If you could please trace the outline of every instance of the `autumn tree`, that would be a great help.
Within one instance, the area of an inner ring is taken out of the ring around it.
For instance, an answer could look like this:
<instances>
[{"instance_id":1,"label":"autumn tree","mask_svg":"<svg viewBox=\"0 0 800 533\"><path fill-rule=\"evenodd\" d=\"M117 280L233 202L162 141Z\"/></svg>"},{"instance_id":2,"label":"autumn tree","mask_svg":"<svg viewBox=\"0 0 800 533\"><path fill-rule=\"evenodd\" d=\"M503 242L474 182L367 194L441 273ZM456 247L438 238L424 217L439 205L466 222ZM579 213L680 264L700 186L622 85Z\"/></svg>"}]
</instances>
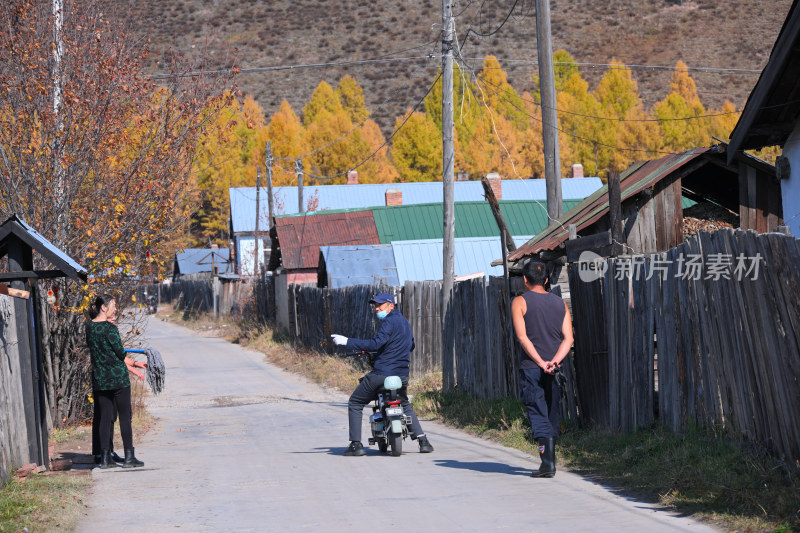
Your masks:
<instances>
[{"instance_id":1,"label":"autumn tree","mask_svg":"<svg viewBox=\"0 0 800 533\"><path fill-rule=\"evenodd\" d=\"M340 81L335 93L348 116L354 124L361 124L368 118L370 114L366 106L364 98L363 90L357 82L352 76L346 75Z\"/></svg>"},{"instance_id":2,"label":"autumn tree","mask_svg":"<svg viewBox=\"0 0 800 533\"><path fill-rule=\"evenodd\" d=\"M295 177L293 170L293 160L307 152L306 133L300 119L295 113L288 102L284 100L277 112L272 115L266 129L266 137L271 143L272 154L276 164L273 165L273 185L278 186L285 186L294 183Z\"/></svg>"},{"instance_id":3,"label":"autumn tree","mask_svg":"<svg viewBox=\"0 0 800 533\"><path fill-rule=\"evenodd\" d=\"M402 181L407 182L432 181L442 180L442 158L441 131L436 124L427 114L409 109L404 117L397 117L396 128L400 128L393 141L390 153ZM405 120L405 125L400 127Z\"/></svg>"},{"instance_id":4,"label":"autumn tree","mask_svg":"<svg viewBox=\"0 0 800 533\"><path fill-rule=\"evenodd\" d=\"M85 287L62 281L47 282L49 286L58 286L60 300L56 309L43 302L43 358L47 385L46 404L55 425L75 422L87 413L88 362L83 339L81 310L92 293L114 292L121 307L129 306L134 275L146 271L145 253L149 251L162 264L167 261L167 251L158 247L180 228L192 210L193 163L200 138L226 102L220 86L224 78L209 79L201 74L182 76L185 69L176 62L171 65L171 75L156 82L142 74L148 51L114 15L113 6L94 0L64 0L63 26L57 38L50 1L9 0L0 11L0 212L4 216L16 213L89 270L92 283Z\"/></svg>"},{"instance_id":5,"label":"autumn tree","mask_svg":"<svg viewBox=\"0 0 800 533\"><path fill-rule=\"evenodd\" d=\"M670 83L670 91L664 99L653 106L653 115L658 119L663 139L662 148L668 151L680 151L691 147L708 145L711 141L709 123L706 117L706 111L698 95L695 84L688 72L688 67L682 61L678 61Z\"/></svg>"},{"instance_id":6,"label":"autumn tree","mask_svg":"<svg viewBox=\"0 0 800 533\"><path fill-rule=\"evenodd\" d=\"M241 102L229 94L227 98L228 103L208 126L203 136L194 164L199 194L199 209L193 214L195 245L204 246L211 242L226 245L230 201L229 189L233 187L251 186L255 184L256 167L264 165L264 148L268 133L263 111L259 104L249 95Z\"/></svg>"}]
</instances>

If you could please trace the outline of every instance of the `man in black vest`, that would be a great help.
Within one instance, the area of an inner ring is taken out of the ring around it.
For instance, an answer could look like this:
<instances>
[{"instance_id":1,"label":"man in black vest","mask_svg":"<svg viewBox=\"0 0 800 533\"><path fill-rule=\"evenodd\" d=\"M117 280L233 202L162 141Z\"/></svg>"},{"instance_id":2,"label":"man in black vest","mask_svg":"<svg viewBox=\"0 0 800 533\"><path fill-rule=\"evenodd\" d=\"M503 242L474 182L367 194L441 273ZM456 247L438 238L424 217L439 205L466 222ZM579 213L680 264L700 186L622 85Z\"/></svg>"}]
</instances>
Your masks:
<instances>
[{"instance_id":1,"label":"man in black vest","mask_svg":"<svg viewBox=\"0 0 800 533\"><path fill-rule=\"evenodd\" d=\"M558 432L559 405L561 389L554 380L553 374L560 363L567 355L573 343L573 334L570 313L564 301L544 288L548 280L546 265L539 260L531 260L522 268L526 292L512 301L512 317L516 336L525 353L520 363L520 385L523 401L528 413L534 439L538 443L541 462L539 470L532 473L533 477L553 477L556 471L555 442Z\"/></svg>"}]
</instances>

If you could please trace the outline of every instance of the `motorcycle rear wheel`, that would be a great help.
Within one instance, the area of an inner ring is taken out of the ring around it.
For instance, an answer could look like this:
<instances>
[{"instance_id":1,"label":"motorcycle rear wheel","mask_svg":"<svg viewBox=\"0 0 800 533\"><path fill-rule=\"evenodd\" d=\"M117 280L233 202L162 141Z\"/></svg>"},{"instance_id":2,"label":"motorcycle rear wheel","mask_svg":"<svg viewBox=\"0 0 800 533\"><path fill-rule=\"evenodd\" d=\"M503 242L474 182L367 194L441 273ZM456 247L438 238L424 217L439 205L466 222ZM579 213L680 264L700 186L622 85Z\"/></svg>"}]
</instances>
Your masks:
<instances>
[{"instance_id":1,"label":"motorcycle rear wheel","mask_svg":"<svg viewBox=\"0 0 800 533\"><path fill-rule=\"evenodd\" d=\"M402 455L402 448L403 438L402 434L394 433L389 433L389 443L391 450L392 456L396 457Z\"/></svg>"}]
</instances>

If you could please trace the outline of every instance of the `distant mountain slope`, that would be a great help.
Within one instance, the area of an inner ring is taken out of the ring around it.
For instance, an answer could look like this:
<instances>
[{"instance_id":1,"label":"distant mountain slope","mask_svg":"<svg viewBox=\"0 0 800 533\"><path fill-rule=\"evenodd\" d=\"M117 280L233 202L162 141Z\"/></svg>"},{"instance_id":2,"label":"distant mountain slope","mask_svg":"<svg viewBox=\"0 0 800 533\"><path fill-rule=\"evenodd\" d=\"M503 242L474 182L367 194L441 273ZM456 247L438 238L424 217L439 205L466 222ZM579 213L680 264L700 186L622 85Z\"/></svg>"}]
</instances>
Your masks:
<instances>
[{"instance_id":1,"label":"distant mountain slope","mask_svg":"<svg viewBox=\"0 0 800 533\"><path fill-rule=\"evenodd\" d=\"M351 0L161 0L142 2L116 0L143 33L151 38L153 69L161 69L168 50L196 58L204 48L209 66L228 65L232 55L237 55L240 68L330 62L374 58L437 40L442 4L437 0L362 2ZM607 63L613 58L628 64L673 66L678 59L693 67L718 67L760 70L765 63L792 0L607 0L551 0L554 49L564 48L582 63ZM324 79L333 84L345 73L352 74L364 88L367 104L384 131L392 130L396 117L423 96L439 65L438 59L252 73L239 75L238 88L255 96L269 116L285 98L299 114L317 84ZM496 34L481 39L471 35L461 52L478 69L486 53L500 57L513 85L520 91L532 88L531 74L537 73L534 1L519 1L513 14ZM718 107L727 98L740 109L759 75L748 72L691 72L705 106ZM484 34L496 29L514 1L466 1L456 4L457 32L462 37L470 27ZM647 106L666 95L670 71L637 68L634 74ZM397 55L407 57L438 53L439 46L435 43ZM586 65L581 71L594 87L605 69Z\"/></svg>"}]
</instances>

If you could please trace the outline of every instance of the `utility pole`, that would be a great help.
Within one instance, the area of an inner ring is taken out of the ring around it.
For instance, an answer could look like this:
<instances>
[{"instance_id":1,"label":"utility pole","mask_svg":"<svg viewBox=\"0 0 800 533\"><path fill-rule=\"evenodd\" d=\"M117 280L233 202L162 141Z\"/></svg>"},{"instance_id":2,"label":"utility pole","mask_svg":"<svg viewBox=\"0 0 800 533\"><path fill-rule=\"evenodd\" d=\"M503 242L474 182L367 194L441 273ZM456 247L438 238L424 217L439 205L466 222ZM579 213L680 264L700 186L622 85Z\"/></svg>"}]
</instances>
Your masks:
<instances>
[{"instance_id":1,"label":"utility pole","mask_svg":"<svg viewBox=\"0 0 800 533\"><path fill-rule=\"evenodd\" d=\"M257 166L256 196L255 231L254 229L255 238L254 267L254 275L259 276L259 255L260 241L259 232L260 210L260 193L261 175L260 166Z\"/></svg>"},{"instance_id":2,"label":"utility pole","mask_svg":"<svg viewBox=\"0 0 800 533\"><path fill-rule=\"evenodd\" d=\"M297 159L295 162L295 172L297 177L298 197L298 213L304 213L303 196L303 165L301 159Z\"/></svg>"},{"instance_id":3,"label":"utility pole","mask_svg":"<svg viewBox=\"0 0 800 533\"><path fill-rule=\"evenodd\" d=\"M268 225L270 230L272 229L274 213L272 167L273 159L271 149L271 142L267 140L266 145L265 170L267 182L268 204Z\"/></svg>"},{"instance_id":4,"label":"utility pole","mask_svg":"<svg viewBox=\"0 0 800 533\"><path fill-rule=\"evenodd\" d=\"M442 0L442 78L443 178L443 269L441 314L442 318L442 355L443 387L446 391L454 389L456 385L455 368L455 347L454 316L452 304L454 281L454 132L453 105L453 61L454 25L451 0Z\"/></svg>"},{"instance_id":5,"label":"utility pole","mask_svg":"<svg viewBox=\"0 0 800 533\"><path fill-rule=\"evenodd\" d=\"M554 220L560 218L563 213L558 136L558 121L553 63L553 53L552 49L549 0L536 0L536 17L541 104L546 186L547 190L547 208L549 219Z\"/></svg>"},{"instance_id":6,"label":"utility pole","mask_svg":"<svg viewBox=\"0 0 800 533\"><path fill-rule=\"evenodd\" d=\"M53 71L53 111L57 132L60 133L63 129L63 120L61 115L62 95L62 58L64 54L64 45L62 37L63 17L63 0L52 0L52 7L54 22ZM56 184L55 183L56 241L57 245L63 248L66 244L67 229L66 225L68 221L67 215L68 211L66 203L66 176L61 164L61 146L60 135L55 135L53 142L53 159Z\"/></svg>"}]
</instances>

